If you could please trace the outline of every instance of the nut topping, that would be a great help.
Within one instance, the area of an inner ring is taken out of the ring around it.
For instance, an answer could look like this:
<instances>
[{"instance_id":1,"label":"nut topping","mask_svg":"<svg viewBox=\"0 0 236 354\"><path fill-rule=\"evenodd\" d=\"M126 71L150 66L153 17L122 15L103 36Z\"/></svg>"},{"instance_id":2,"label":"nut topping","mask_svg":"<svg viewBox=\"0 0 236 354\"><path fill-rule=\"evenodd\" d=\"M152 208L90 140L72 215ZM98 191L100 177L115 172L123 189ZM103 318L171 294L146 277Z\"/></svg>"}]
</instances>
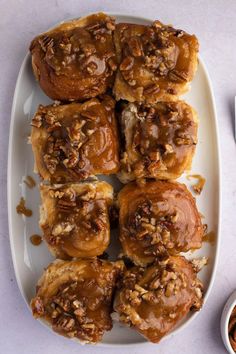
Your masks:
<instances>
[{"instance_id":1,"label":"nut topping","mask_svg":"<svg viewBox=\"0 0 236 354\"><path fill-rule=\"evenodd\" d=\"M68 234L73 230L74 226L75 225L73 225L68 222L62 222L57 224L53 227L52 231L52 235L55 236L57 236L63 234Z\"/></svg>"},{"instance_id":2,"label":"nut topping","mask_svg":"<svg viewBox=\"0 0 236 354\"><path fill-rule=\"evenodd\" d=\"M45 154L43 157L44 162L47 168L51 175L55 174L56 168L59 162L57 158L52 156L48 154Z\"/></svg>"},{"instance_id":3,"label":"nut topping","mask_svg":"<svg viewBox=\"0 0 236 354\"><path fill-rule=\"evenodd\" d=\"M45 35L43 36L42 37L38 39L39 44L40 44L43 51L46 52L48 48L52 47L53 45L53 38L48 37L50 36Z\"/></svg>"},{"instance_id":4,"label":"nut topping","mask_svg":"<svg viewBox=\"0 0 236 354\"><path fill-rule=\"evenodd\" d=\"M131 52L134 57L139 57L143 55L142 44L139 38L140 37L131 37L129 43L128 42L129 48Z\"/></svg>"},{"instance_id":5,"label":"nut topping","mask_svg":"<svg viewBox=\"0 0 236 354\"><path fill-rule=\"evenodd\" d=\"M118 289L118 293L115 302L115 309L118 313L120 317L120 321L135 327L137 330L150 340L157 343L164 335L174 327L176 323L194 307L201 305L202 299L197 299L202 293L201 289L202 285L197 278L189 262L183 257L173 257L167 256L167 260L163 263L156 260L152 265L145 268L139 267L133 267L125 272ZM145 284L145 289L138 284Z\"/></svg>"},{"instance_id":6,"label":"nut topping","mask_svg":"<svg viewBox=\"0 0 236 354\"><path fill-rule=\"evenodd\" d=\"M39 114L35 114L32 120L31 125L36 127L39 128L42 126L42 116Z\"/></svg>"},{"instance_id":7,"label":"nut topping","mask_svg":"<svg viewBox=\"0 0 236 354\"><path fill-rule=\"evenodd\" d=\"M120 67L119 67L121 71L128 71L132 69L134 63L134 59L130 56L129 56L125 58L120 65Z\"/></svg>"}]
</instances>

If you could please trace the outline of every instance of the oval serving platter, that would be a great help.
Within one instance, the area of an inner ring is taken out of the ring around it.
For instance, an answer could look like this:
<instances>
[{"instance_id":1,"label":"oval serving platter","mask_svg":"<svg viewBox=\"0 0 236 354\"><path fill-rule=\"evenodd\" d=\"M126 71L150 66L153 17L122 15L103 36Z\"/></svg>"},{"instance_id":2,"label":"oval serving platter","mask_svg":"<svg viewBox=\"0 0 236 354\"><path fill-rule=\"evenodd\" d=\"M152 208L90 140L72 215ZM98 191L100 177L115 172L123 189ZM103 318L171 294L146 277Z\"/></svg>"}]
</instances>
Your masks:
<instances>
[{"instance_id":1,"label":"oval serving platter","mask_svg":"<svg viewBox=\"0 0 236 354\"><path fill-rule=\"evenodd\" d=\"M38 188L29 189L24 182L26 176L30 175L39 183L39 179L33 172L34 161L31 147L28 143L28 137L30 133L30 125L31 119L38 105L51 103L50 99L43 94L34 78L31 67L31 55L27 54L22 64L18 77L13 101L9 141L8 162L8 206L9 234L13 261L17 282L21 293L28 306L35 293L35 288L37 281L44 269L53 259L44 243L36 247L30 243L30 235L41 233L38 226L40 198ZM199 58L199 64L197 73L191 85L191 90L183 98L197 110L199 119L198 143L192 166L191 174L199 174L207 180L201 195L196 197L199 210L204 216L203 223L208 224L208 230L214 233L215 239L213 243L204 243L201 249L186 255L190 259L204 256L209 258L208 265L198 274L204 285L204 302L206 302L211 290L215 275L219 249L220 227L220 167L217 125L215 103L207 70L201 58ZM147 343L145 339L133 330L122 326L118 323L114 322L113 330L104 335L101 345L141 345ZM116 17L117 22L124 22L144 24L151 24L151 20L138 17L111 13ZM33 212L32 217L27 218L16 213L16 206L22 196L26 199L26 204ZM199 313L191 313L184 318L166 338L179 332L196 317ZM112 258L119 253L119 243L115 241L109 246L109 253ZM107 181L113 185L115 189L119 189L121 185L114 177L106 177ZM191 189L191 183L184 174L179 180L187 185ZM117 240L117 234L112 237Z\"/></svg>"}]
</instances>

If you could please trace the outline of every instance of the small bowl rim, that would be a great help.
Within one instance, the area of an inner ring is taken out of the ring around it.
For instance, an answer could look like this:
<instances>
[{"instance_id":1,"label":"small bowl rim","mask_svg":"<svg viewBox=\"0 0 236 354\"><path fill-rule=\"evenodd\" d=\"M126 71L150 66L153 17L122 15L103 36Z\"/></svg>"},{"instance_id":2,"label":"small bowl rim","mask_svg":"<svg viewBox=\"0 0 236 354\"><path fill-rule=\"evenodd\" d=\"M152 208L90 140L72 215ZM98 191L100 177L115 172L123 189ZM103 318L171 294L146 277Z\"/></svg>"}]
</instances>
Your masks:
<instances>
[{"instance_id":1,"label":"small bowl rim","mask_svg":"<svg viewBox=\"0 0 236 354\"><path fill-rule=\"evenodd\" d=\"M233 349L229 340L228 326L230 317L231 314L233 309L236 305L236 290L234 290L231 294L226 302L222 312L221 319L221 334L224 344L226 348L230 354L235 354L235 352Z\"/></svg>"}]
</instances>

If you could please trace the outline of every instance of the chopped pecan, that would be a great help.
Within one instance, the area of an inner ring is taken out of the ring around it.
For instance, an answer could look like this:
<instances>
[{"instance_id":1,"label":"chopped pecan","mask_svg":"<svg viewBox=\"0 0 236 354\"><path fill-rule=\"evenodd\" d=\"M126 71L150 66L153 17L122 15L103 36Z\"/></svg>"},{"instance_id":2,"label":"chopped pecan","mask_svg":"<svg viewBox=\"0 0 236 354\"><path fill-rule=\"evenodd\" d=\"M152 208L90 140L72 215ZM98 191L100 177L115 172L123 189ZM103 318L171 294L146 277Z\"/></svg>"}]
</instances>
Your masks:
<instances>
[{"instance_id":1,"label":"chopped pecan","mask_svg":"<svg viewBox=\"0 0 236 354\"><path fill-rule=\"evenodd\" d=\"M139 37L131 37L129 40L128 45L132 55L135 57L139 57L143 55L143 52L142 43Z\"/></svg>"},{"instance_id":2,"label":"chopped pecan","mask_svg":"<svg viewBox=\"0 0 236 354\"><path fill-rule=\"evenodd\" d=\"M84 323L86 324L82 324L82 326L83 328L92 330L95 329L95 324L91 323Z\"/></svg>"},{"instance_id":3,"label":"chopped pecan","mask_svg":"<svg viewBox=\"0 0 236 354\"><path fill-rule=\"evenodd\" d=\"M202 257L200 258L196 258L191 261L191 263L195 271L195 272L199 272L207 263L208 262L208 258L206 257Z\"/></svg>"},{"instance_id":4,"label":"chopped pecan","mask_svg":"<svg viewBox=\"0 0 236 354\"><path fill-rule=\"evenodd\" d=\"M121 71L127 71L132 69L134 62L134 58L130 56L127 56L121 63L119 68L120 68Z\"/></svg>"},{"instance_id":5,"label":"chopped pecan","mask_svg":"<svg viewBox=\"0 0 236 354\"><path fill-rule=\"evenodd\" d=\"M175 312L171 312L170 311L169 316L171 319L175 319L177 315Z\"/></svg>"},{"instance_id":6,"label":"chopped pecan","mask_svg":"<svg viewBox=\"0 0 236 354\"><path fill-rule=\"evenodd\" d=\"M154 28L159 30L160 29L163 27L162 23L160 21L156 20L155 20L152 25L153 28L154 26Z\"/></svg>"},{"instance_id":7,"label":"chopped pecan","mask_svg":"<svg viewBox=\"0 0 236 354\"><path fill-rule=\"evenodd\" d=\"M184 35L184 31L182 30L178 30L180 29L176 30L175 34L173 34L177 37L182 37Z\"/></svg>"},{"instance_id":8,"label":"chopped pecan","mask_svg":"<svg viewBox=\"0 0 236 354\"><path fill-rule=\"evenodd\" d=\"M174 214L170 216L170 220L172 223L176 223L179 217L178 211L177 213L176 211Z\"/></svg>"},{"instance_id":9,"label":"chopped pecan","mask_svg":"<svg viewBox=\"0 0 236 354\"><path fill-rule=\"evenodd\" d=\"M128 84L131 86L135 86L136 84L136 80L132 79L133 80L128 80Z\"/></svg>"},{"instance_id":10,"label":"chopped pecan","mask_svg":"<svg viewBox=\"0 0 236 354\"><path fill-rule=\"evenodd\" d=\"M177 121L179 113L177 112L179 111L170 111L168 114L168 122L172 123Z\"/></svg>"},{"instance_id":11,"label":"chopped pecan","mask_svg":"<svg viewBox=\"0 0 236 354\"><path fill-rule=\"evenodd\" d=\"M169 71L168 75L170 79L171 80L177 82L186 82L187 80L187 74L183 72L180 72L176 70L173 70Z\"/></svg>"},{"instance_id":12,"label":"chopped pecan","mask_svg":"<svg viewBox=\"0 0 236 354\"><path fill-rule=\"evenodd\" d=\"M151 85L147 87L144 89L144 93L142 93L146 96L154 94L157 94L160 90L160 89L158 84L155 84Z\"/></svg>"},{"instance_id":13,"label":"chopped pecan","mask_svg":"<svg viewBox=\"0 0 236 354\"><path fill-rule=\"evenodd\" d=\"M115 30L115 26L114 23L109 21L110 22L106 22L106 26L108 30L113 31Z\"/></svg>"},{"instance_id":14,"label":"chopped pecan","mask_svg":"<svg viewBox=\"0 0 236 354\"><path fill-rule=\"evenodd\" d=\"M153 161L159 161L160 159L160 152L158 151L151 151L149 154L150 160Z\"/></svg>"},{"instance_id":15,"label":"chopped pecan","mask_svg":"<svg viewBox=\"0 0 236 354\"><path fill-rule=\"evenodd\" d=\"M59 199L59 201L57 203L58 208L62 210L69 210L74 207L76 206L76 201L71 200Z\"/></svg>"},{"instance_id":16,"label":"chopped pecan","mask_svg":"<svg viewBox=\"0 0 236 354\"><path fill-rule=\"evenodd\" d=\"M51 111L48 111L46 115L45 114L45 119L46 123L50 125L54 124L56 117Z\"/></svg>"},{"instance_id":17,"label":"chopped pecan","mask_svg":"<svg viewBox=\"0 0 236 354\"><path fill-rule=\"evenodd\" d=\"M155 290L159 288L161 284L160 279L158 278L154 278L152 282L150 284L150 289L154 289Z\"/></svg>"},{"instance_id":18,"label":"chopped pecan","mask_svg":"<svg viewBox=\"0 0 236 354\"><path fill-rule=\"evenodd\" d=\"M98 67L96 63L94 62L90 62L86 67L87 72L91 75L93 75L97 69Z\"/></svg>"},{"instance_id":19,"label":"chopped pecan","mask_svg":"<svg viewBox=\"0 0 236 354\"><path fill-rule=\"evenodd\" d=\"M72 168L76 166L79 160L79 156L77 151L73 149L70 150L68 155L70 155L65 159L63 160L63 164L64 164L66 168Z\"/></svg>"},{"instance_id":20,"label":"chopped pecan","mask_svg":"<svg viewBox=\"0 0 236 354\"><path fill-rule=\"evenodd\" d=\"M70 139L72 140L79 141L81 137L81 128L85 125L86 121L84 120L74 120L70 127L67 128L68 134Z\"/></svg>"},{"instance_id":21,"label":"chopped pecan","mask_svg":"<svg viewBox=\"0 0 236 354\"><path fill-rule=\"evenodd\" d=\"M79 196L80 199L84 201L89 201L90 199L94 199L96 195L96 191L93 189L88 189L88 190L84 192L84 193Z\"/></svg>"},{"instance_id":22,"label":"chopped pecan","mask_svg":"<svg viewBox=\"0 0 236 354\"><path fill-rule=\"evenodd\" d=\"M97 220L93 220L91 223L91 226L94 231L97 232L102 231L104 228L104 224L102 220L100 219L95 219Z\"/></svg>"},{"instance_id":23,"label":"chopped pecan","mask_svg":"<svg viewBox=\"0 0 236 354\"><path fill-rule=\"evenodd\" d=\"M174 141L177 146L186 145L192 145L193 141L192 143L192 139L188 138L183 138L177 137L179 138L175 138Z\"/></svg>"},{"instance_id":24,"label":"chopped pecan","mask_svg":"<svg viewBox=\"0 0 236 354\"><path fill-rule=\"evenodd\" d=\"M66 54L70 54L72 50L72 44L70 43L63 43L63 42L59 44L59 46Z\"/></svg>"},{"instance_id":25,"label":"chopped pecan","mask_svg":"<svg viewBox=\"0 0 236 354\"><path fill-rule=\"evenodd\" d=\"M91 230L92 226L91 227L91 223L92 222L83 220L82 222L81 220L81 226L82 226L87 230Z\"/></svg>"},{"instance_id":26,"label":"chopped pecan","mask_svg":"<svg viewBox=\"0 0 236 354\"><path fill-rule=\"evenodd\" d=\"M40 114L36 113L33 118L31 124L31 125L36 127L38 128L42 126L42 116Z\"/></svg>"},{"instance_id":27,"label":"chopped pecan","mask_svg":"<svg viewBox=\"0 0 236 354\"><path fill-rule=\"evenodd\" d=\"M59 296L59 297L54 298L53 301L56 304L62 308L62 310L65 310L63 311L68 312L70 310L71 306L69 299L64 298Z\"/></svg>"},{"instance_id":28,"label":"chopped pecan","mask_svg":"<svg viewBox=\"0 0 236 354\"><path fill-rule=\"evenodd\" d=\"M171 144L165 144L165 152L168 154L170 154L174 152L174 150Z\"/></svg>"},{"instance_id":29,"label":"chopped pecan","mask_svg":"<svg viewBox=\"0 0 236 354\"><path fill-rule=\"evenodd\" d=\"M133 306L139 306L141 304L142 300L140 296L140 292L139 292L136 290L132 291L131 289L129 292L128 290L128 298L130 302Z\"/></svg>"},{"instance_id":30,"label":"chopped pecan","mask_svg":"<svg viewBox=\"0 0 236 354\"><path fill-rule=\"evenodd\" d=\"M145 56L145 65L148 69L153 71L155 72L158 68L163 59L162 58L160 54L156 54L158 55L153 55Z\"/></svg>"},{"instance_id":31,"label":"chopped pecan","mask_svg":"<svg viewBox=\"0 0 236 354\"><path fill-rule=\"evenodd\" d=\"M61 127L61 123L58 121L55 122L51 125L47 127L47 132L50 133L54 131L59 129Z\"/></svg>"},{"instance_id":32,"label":"chopped pecan","mask_svg":"<svg viewBox=\"0 0 236 354\"><path fill-rule=\"evenodd\" d=\"M74 225L69 223L70 222L61 222L57 224L53 227L52 232L52 234L53 236L57 236L63 234L68 234L74 229Z\"/></svg>"},{"instance_id":33,"label":"chopped pecan","mask_svg":"<svg viewBox=\"0 0 236 354\"><path fill-rule=\"evenodd\" d=\"M71 331L73 328L75 324L75 320L71 317L67 315L61 315L57 321L56 322L56 327L59 329L66 331Z\"/></svg>"},{"instance_id":34,"label":"chopped pecan","mask_svg":"<svg viewBox=\"0 0 236 354\"><path fill-rule=\"evenodd\" d=\"M112 71L116 71L117 69L117 64L113 58L111 58L108 60L108 64Z\"/></svg>"},{"instance_id":35,"label":"chopped pecan","mask_svg":"<svg viewBox=\"0 0 236 354\"><path fill-rule=\"evenodd\" d=\"M40 37L38 41L43 51L46 52L48 47L52 47L53 45L53 38L52 38L47 35L44 35Z\"/></svg>"},{"instance_id":36,"label":"chopped pecan","mask_svg":"<svg viewBox=\"0 0 236 354\"><path fill-rule=\"evenodd\" d=\"M142 221L141 226L149 232L147 233L151 233L155 231L156 229L157 228L150 223L147 223L143 222Z\"/></svg>"},{"instance_id":37,"label":"chopped pecan","mask_svg":"<svg viewBox=\"0 0 236 354\"><path fill-rule=\"evenodd\" d=\"M74 189L70 187L68 188L64 191L62 192L58 192L60 193L64 193L62 194L71 201L75 201L76 199L76 193Z\"/></svg>"},{"instance_id":38,"label":"chopped pecan","mask_svg":"<svg viewBox=\"0 0 236 354\"><path fill-rule=\"evenodd\" d=\"M135 290L141 294L142 295L148 292L148 290L144 288L137 284L135 284Z\"/></svg>"},{"instance_id":39,"label":"chopped pecan","mask_svg":"<svg viewBox=\"0 0 236 354\"><path fill-rule=\"evenodd\" d=\"M151 204L149 201L147 201L143 203L139 208L140 212L141 210L142 215L150 215L151 211L150 212Z\"/></svg>"},{"instance_id":40,"label":"chopped pecan","mask_svg":"<svg viewBox=\"0 0 236 354\"><path fill-rule=\"evenodd\" d=\"M51 155L47 154L46 153L43 157L44 162L46 166L46 167L51 175L55 173L58 163L59 165L59 160L55 157Z\"/></svg>"},{"instance_id":41,"label":"chopped pecan","mask_svg":"<svg viewBox=\"0 0 236 354\"><path fill-rule=\"evenodd\" d=\"M36 316L42 316L44 314L45 310L43 302L41 298L40 297L36 297L33 301L32 306L33 310L33 314Z\"/></svg>"}]
</instances>

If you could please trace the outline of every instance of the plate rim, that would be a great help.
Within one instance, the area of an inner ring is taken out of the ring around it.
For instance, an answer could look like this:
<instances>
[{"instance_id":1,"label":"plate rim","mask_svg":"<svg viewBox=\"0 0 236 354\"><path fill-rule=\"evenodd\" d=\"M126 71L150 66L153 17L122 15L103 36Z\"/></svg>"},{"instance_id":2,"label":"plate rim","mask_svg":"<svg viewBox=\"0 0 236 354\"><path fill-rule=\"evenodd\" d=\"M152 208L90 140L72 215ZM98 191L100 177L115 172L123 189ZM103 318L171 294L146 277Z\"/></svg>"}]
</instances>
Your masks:
<instances>
[{"instance_id":1,"label":"plate rim","mask_svg":"<svg viewBox=\"0 0 236 354\"><path fill-rule=\"evenodd\" d=\"M12 261L18 287L28 309L30 310L29 304L25 297L16 262L13 232L12 217L12 190L11 186L12 166L12 148L13 134L16 111L16 106L21 78L27 64L28 60L30 60L30 53L27 53L24 58L20 67L17 78L12 103L10 123L9 133L8 148L7 177L7 200L8 222L8 226ZM214 264L212 269L211 276L207 291L204 294L204 306L205 306L213 287L216 275L217 268L219 260L219 256L221 240L221 217L222 195L222 171L219 138L219 130L216 105L212 83L205 63L200 54L198 54L198 59L204 73L209 90L209 94L211 99L211 103L212 113L214 117L214 126L215 148L217 154L218 186L218 206L217 210L218 214L217 227L217 237L215 251ZM116 12L108 11L98 10L95 12L82 12L81 16L87 16L99 12L103 12L106 14L116 17L122 17L131 20L137 20L145 22L153 22L153 19L146 17L130 14L125 14L120 11L114 11ZM103 347L118 347L122 348L126 347L144 346L151 343L144 338L144 342L124 343L116 344L99 342L96 346ZM163 341L172 336L174 336L191 324L194 319L198 316L201 311L198 311L192 315L189 319L178 328L174 329L161 340ZM49 29L54 27L62 23L78 18L77 16L72 18L67 18L55 24L51 27ZM49 325L40 320L39 322L45 326L51 331L52 331Z\"/></svg>"}]
</instances>

